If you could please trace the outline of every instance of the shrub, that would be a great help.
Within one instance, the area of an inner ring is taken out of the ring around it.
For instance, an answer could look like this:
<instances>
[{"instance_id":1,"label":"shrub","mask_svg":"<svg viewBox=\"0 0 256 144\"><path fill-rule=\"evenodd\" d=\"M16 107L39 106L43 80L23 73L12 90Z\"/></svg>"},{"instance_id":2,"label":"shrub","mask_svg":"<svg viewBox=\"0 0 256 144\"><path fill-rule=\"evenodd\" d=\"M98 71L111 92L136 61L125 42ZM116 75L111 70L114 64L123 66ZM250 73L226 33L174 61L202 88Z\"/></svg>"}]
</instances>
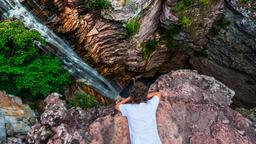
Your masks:
<instances>
[{"instance_id":1,"label":"shrub","mask_svg":"<svg viewBox=\"0 0 256 144\"><path fill-rule=\"evenodd\" d=\"M126 26L127 35L129 36L133 36L135 34L137 34L135 33L139 30L139 26L140 27L138 22L135 20L129 20Z\"/></svg>"},{"instance_id":2,"label":"shrub","mask_svg":"<svg viewBox=\"0 0 256 144\"><path fill-rule=\"evenodd\" d=\"M52 92L61 92L62 88L69 84L69 76L67 72L61 67L61 63L58 58L47 55L40 54L39 50L35 46L33 42L35 41L39 41L44 44L45 43L41 37L39 33L34 30L29 30L25 28L23 24L19 21L15 21L11 22L0 22L0 89L5 90L9 93L25 97L31 100L42 98L48 94Z\"/></svg>"},{"instance_id":3,"label":"shrub","mask_svg":"<svg viewBox=\"0 0 256 144\"><path fill-rule=\"evenodd\" d=\"M198 3L198 0L178 0L178 1L174 7L173 8L174 12L182 12L189 8L195 4ZM209 3L209 0L199 0L199 4L205 5Z\"/></svg>"},{"instance_id":4,"label":"shrub","mask_svg":"<svg viewBox=\"0 0 256 144\"><path fill-rule=\"evenodd\" d=\"M81 92L78 92L77 94L76 92L74 98L69 101L69 106L74 107L80 107L84 109L91 108L99 105L98 104L98 103L95 97L91 96Z\"/></svg>"},{"instance_id":5,"label":"shrub","mask_svg":"<svg viewBox=\"0 0 256 144\"><path fill-rule=\"evenodd\" d=\"M209 0L199 0L200 4L201 4L205 5L209 3Z\"/></svg>"},{"instance_id":6,"label":"shrub","mask_svg":"<svg viewBox=\"0 0 256 144\"><path fill-rule=\"evenodd\" d=\"M181 26L179 25L170 25L169 27L165 28L160 27L158 30L161 36L161 40L166 41L168 48L176 48L180 45L179 44L174 38L174 36L178 35L181 31Z\"/></svg>"},{"instance_id":7,"label":"shrub","mask_svg":"<svg viewBox=\"0 0 256 144\"><path fill-rule=\"evenodd\" d=\"M149 58L152 53L156 48L157 44L157 41L155 40L149 40L145 43L142 43L141 46L143 53L144 58L147 59Z\"/></svg>"},{"instance_id":8,"label":"shrub","mask_svg":"<svg viewBox=\"0 0 256 144\"><path fill-rule=\"evenodd\" d=\"M207 58L208 56L208 55L206 47L205 49L198 51L193 51L193 55L196 57L203 57Z\"/></svg>"},{"instance_id":9,"label":"shrub","mask_svg":"<svg viewBox=\"0 0 256 144\"><path fill-rule=\"evenodd\" d=\"M230 25L231 25L231 22L226 19L225 18L223 14L220 19L216 21L214 25L213 25L209 31L210 33L214 35L218 35L218 34L221 29L225 29L226 28Z\"/></svg>"},{"instance_id":10,"label":"shrub","mask_svg":"<svg viewBox=\"0 0 256 144\"><path fill-rule=\"evenodd\" d=\"M179 24L184 25L182 26L187 26L191 23L189 17L185 16L182 16L179 20Z\"/></svg>"},{"instance_id":11,"label":"shrub","mask_svg":"<svg viewBox=\"0 0 256 144\"><path fill-rule=\"evenodd\" d=\"M86 4L86 8L89 10L92 10L105 9L109 8L110 4L108 0L94 0L90 1L90 2Z\"/></svg>"},{"instance_id":12,"label":"shrub","mask_svg":"<svg viewBox=\"0 0 256 144\"><path fill-rule=\"evenodd\" d=\"M193 5L196 1L197 0L179 0L173 8L174 12L183 12L185 10L189 7Z\"/></svg>"}]
</instances>

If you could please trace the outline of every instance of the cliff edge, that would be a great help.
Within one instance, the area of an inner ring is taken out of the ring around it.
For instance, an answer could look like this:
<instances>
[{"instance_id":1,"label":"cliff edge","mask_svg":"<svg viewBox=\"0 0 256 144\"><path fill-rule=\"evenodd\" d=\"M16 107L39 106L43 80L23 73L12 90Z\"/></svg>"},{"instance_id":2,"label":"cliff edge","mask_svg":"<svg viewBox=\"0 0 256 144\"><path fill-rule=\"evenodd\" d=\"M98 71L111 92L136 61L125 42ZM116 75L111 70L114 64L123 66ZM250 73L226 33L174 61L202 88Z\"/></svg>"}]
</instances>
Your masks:
<instances>
[{"instance_id":1,"label":"cliff edge","mask_svg":"<svg viewBox=\"0 0 256 144\"><path fill-rule=\"evenodd\" d=\"M157 118L158 130L162 143L167 144L180 144L184 143L197 144L251 144L256 143L256 132L251 121L245 118L240 114L228 107L232 101L232 97L236 94L230 89L220 82L211 77L199 74L195 71L187 70L179 70L173 71L167 74L160 76L156 82L151 85L149 91L161 91L163 95L160 102L157 113ZM54 144L57 143L78 143L107 144L129 144L129 133L127 124L127 120L118 113L110 106L91 109L86 111L78 108L67 109L65 101L61 100L59 94L51 94L45 99L46 107L44 113L41 115L40 122L33 126L27 137L28 143L35 143L46 142Z\"/></svg>"}]
</instances>

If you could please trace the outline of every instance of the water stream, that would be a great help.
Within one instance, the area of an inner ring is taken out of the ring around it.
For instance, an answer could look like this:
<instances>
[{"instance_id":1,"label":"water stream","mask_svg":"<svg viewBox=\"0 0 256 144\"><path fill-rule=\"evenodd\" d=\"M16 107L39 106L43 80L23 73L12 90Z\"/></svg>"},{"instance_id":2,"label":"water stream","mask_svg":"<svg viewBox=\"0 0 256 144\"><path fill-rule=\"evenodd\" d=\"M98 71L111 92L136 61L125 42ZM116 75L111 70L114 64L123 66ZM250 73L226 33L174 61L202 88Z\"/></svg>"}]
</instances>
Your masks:
<instances>
[{"instance_id":1,"label":"water stream","mask_svg":"<svg viewBox=\"0 0 256 144\"><path fill-rule=\"evenodd\" d=\"M40 23L27 9L23 7L19 0L0 0L0 12L3 12L2 18L7 19L15 18L23 22L27 28L37 30L45 40L49 44L55 47L49 47L51 52L57 51L56 55L61 58L64 67L71 75L75 77L77 81L82 82L92 87L96 90L102 95L110 98L115 99L118 93L114 87L102 76L94 69L85 63L72 49L69 45L46 26Z\"/></svg>"}]
</instances>

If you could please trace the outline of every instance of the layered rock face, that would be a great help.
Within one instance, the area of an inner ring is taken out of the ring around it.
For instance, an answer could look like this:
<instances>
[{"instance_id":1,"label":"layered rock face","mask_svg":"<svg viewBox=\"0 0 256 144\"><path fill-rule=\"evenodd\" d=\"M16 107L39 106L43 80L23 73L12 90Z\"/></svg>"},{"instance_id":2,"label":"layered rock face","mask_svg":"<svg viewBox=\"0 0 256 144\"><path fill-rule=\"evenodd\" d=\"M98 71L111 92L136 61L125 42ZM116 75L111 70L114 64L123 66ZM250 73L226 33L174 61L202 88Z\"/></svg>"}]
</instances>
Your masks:
<instances>
[{"instance_id":1,"label":"layered rock face","mask_svg":"<svg viewBox=\"0 0 256 144\"><path fill-rule=\"evenodd\" d=\"M182 1L172 0L138 0L124 1L110 0L110 8L103 10L87 11L84 5L90 1L66 0L51 0L41 1L23 0L23 4L37 17L56 32L64 36L84 59L105 75L116 77L126 81L136 72L142 73L156 71L167 72L173 69L185 68L188 60L188 56L176 49L169 49L164 45L158 45L155 51L150 55L149 59L144 59L141 44L151 38L158 40L155 36L155 32L158 26L162 25L167 28L174 25L182 25L181 32L172 38L178 41L190 54L192 50L190 64L196 69L205 74L213 76L227 85L236 91L236 95L234 101L236 105L246 107L252 107L256 105L256 80L255 37L256 21L255 2L251 1L233 0L218 0L196 1L186 7ZM133 37L129 37L126 33L125 26L127 21L137 16L140 27L138 31ZM207 57L195 56L194 53L203 53ZM130 75L126 73L133 73Z\"/></svg>"},{"instance_id":2,"label":"layered rock face","mask_svg":"<svg viewBox=\"0 0 256 144\"><path fill-rule=\"evenodd\" d=\"M194 68L207 75L213 76L227 85L236 91L236 95L234 101L236 105L246 107L252 107L256 105L256 61L255 57L256 47L255 48L256 40L256 35L255 31L256 29L255 8L256 3L252 1L232 0L218 0L220 1L210 0L206 3L202 3L194 4L184 10L181 10L176 6L180 4L176 1L169 0L165 2L163 12L161 16L161 22L167 27L174 24L184 23L181 33L173 38L183 44L188 48L186 49L192 49L197 52L201 52L203 56L195 57L193 55L190 61Z\"/></svg>"},{"instance_id":3,"label":"layered rock face","mask_svg":"<svg viewBox=\"0 0 256 144\"><path fill-rule=\"evenodd\" d=\"M80 1L76 0L66 1L68 0L60 1L51 1L53 0L35 2L31 0L26 0L21 3L26 7L37 17L56 32L64 36L81 56L99 70L105 72L105 75L115 73L116 76L120 75L120 70L122 74L128 65L130 70L137 72L140 71L144 71L147 64L141 52L140 43L151 35L156 29L158 25L162 1L161 0L143 1L130 1L130 3L126 3L125 1L110 1L111 5L109 9L100 12L96 11L91 12L85 10L85 4L89 1ZM138 15L144 10L143 20L139 21L140 25L140 29L136 38L129 37L126 33L125 27L127 20L140 16ZM147 8L147 10L143 9Z\"/></svg>"},{"instance_id":4,"label":"layered rock face","mask_svg":"<svg viewBox=\"0 0 256 144\"><path fill-rule=\"evenodd\" d=\"M230 23L225 29L220 29L218 33L214 36L210 34L208 37L209 41L207 45L207 50L208 58L197 58L191 59L191 64L195 66L195 68L199 70L205 74L213 76L217 79L221 81L236 91L236 96L234 100L235 104L245 107L251 107L256 106L256 40L256 20L253 16L253 11L245 7L249 7L249 3L246 5L239 5L239 1L227 1L227 6L224 13L224 21ZM256 4L252 2L251 5L255 7Z\"/></svg>"},{"instance_id":5,"label":"layered rock face","mask_svg":"<svg viewBox=\"0 0 256 144\"><path fill-rule=\"evenodd\" d=\"M187 143L196 144L200 143L225 144L229 143L236 144L252 144L256 143L256 132L252 126L252 122L245 118L237 112L229 108L231 100L235 93L223 84L208 76L198 74L197 72L188 70L172 71L168 74L160 76L156 82L152 84L149 91L160 91L162 96L157 113L157 118L158 130L162 143L167 144L178 144ZM75 143L110 144L129 144L129 132L126 118L125 118L113 111L113 107L104 107L97 109L93 109L86 111L72 108L67 109L64 101L59 99L59 95L53 94L45 100L46 104L46 108L40 119L40 123L34 125L28 136L28 143L39 143L43 141L50 143Z\"/></svg>"},{"instance_id":6,"label":"layered rock face","mask_svg":"<svg viewBox=\"0 0 256 144\"><path fill-rule=\"evenodd\" d=\"M179 8L180 5L182 5L181 2L174 0L166 0L163 5L163 8L160 21L161 21L161 23L168 27L169 26L175 24L182 25L183 27L181 32L175 39L184 43L191 48L199 50L202 49L207 42L208 41L206 35L208 34L208 30L213 26L214 22L218 19L219 15L223 12L224 6L225 8L224 0L208 0L208 4L201 4L200 2L196 2L196 1L191 2L190 6L183 6L183 8ZM183 22L184 18L186 21Z\"/></svg>"},{"instance_id":7,"label":"layered rock face","mask_svg":"<svg viewBox=\"0 0 256 144\"><path fill-rule=\"evenodd\" d=\"M12 144L13 143L20 143L24 142L24 140L25 136L30 129L32 125L34 125L37 120L37 118L34 112L30 109L28 105L23 104L21 99L17 97L9 95L8 95L4 92L0 91L0 142L1 144L8 143Z\"/></svg>"}]
</instances>

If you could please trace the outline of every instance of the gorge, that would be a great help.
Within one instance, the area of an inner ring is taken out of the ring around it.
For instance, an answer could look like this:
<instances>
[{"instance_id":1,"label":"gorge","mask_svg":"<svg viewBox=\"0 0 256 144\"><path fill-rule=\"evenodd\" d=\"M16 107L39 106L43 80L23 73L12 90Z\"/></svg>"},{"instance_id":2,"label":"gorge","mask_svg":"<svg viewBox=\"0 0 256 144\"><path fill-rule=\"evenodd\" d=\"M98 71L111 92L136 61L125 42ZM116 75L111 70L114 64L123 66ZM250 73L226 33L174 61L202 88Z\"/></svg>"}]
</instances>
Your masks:
<instances>
[{"instance_id":1,"label":"gorge","mask_svg":"<svg viewBox=\"0 0 256 144\"><path fill-rule=\"evenodd\" d=\"M71 74L75 84L71 94L62 93L63 97L59 94L55 93L50 94L42 103L44 109L38 116L38 121L33 120L28 122L21 116L21 122L13 116L16 123L24 123L30 127L20 135L14 132L17 128L9 128L4 125L10 125L8 119L14 112L8 113L9 106L0 100L0 131L6 131L5 136L0 135L0 144L2 136L7 138L3 142L13 143L17 141L21 143L62 143L125 144L129 143L127 121L113 109L113 101L123 90L128 91L133 82L146 80L150 87L149 91L161 91L163 95L157 115L160 137L164 144L201 143L218 143L251 144L256 143L256 115L255 111L256 103L256 1L250 0L109 0L0 0L0 21L21 20L27 28L37 30L46 42L46 46L35 40L34 45L43 51L55 55L61 59L63 67ZM69 97L74 97L74 91L81 91L97 97L103 96L108 97L110 105L83 109L69 104ZM11 93L0 92L3 99L13 99ZM244 108L246 112L239 111L243 116L234 110ZM83 82L83 86L76 86ZM19 105L26 105L19 102Z\"/></svg>"}]
</instances>

